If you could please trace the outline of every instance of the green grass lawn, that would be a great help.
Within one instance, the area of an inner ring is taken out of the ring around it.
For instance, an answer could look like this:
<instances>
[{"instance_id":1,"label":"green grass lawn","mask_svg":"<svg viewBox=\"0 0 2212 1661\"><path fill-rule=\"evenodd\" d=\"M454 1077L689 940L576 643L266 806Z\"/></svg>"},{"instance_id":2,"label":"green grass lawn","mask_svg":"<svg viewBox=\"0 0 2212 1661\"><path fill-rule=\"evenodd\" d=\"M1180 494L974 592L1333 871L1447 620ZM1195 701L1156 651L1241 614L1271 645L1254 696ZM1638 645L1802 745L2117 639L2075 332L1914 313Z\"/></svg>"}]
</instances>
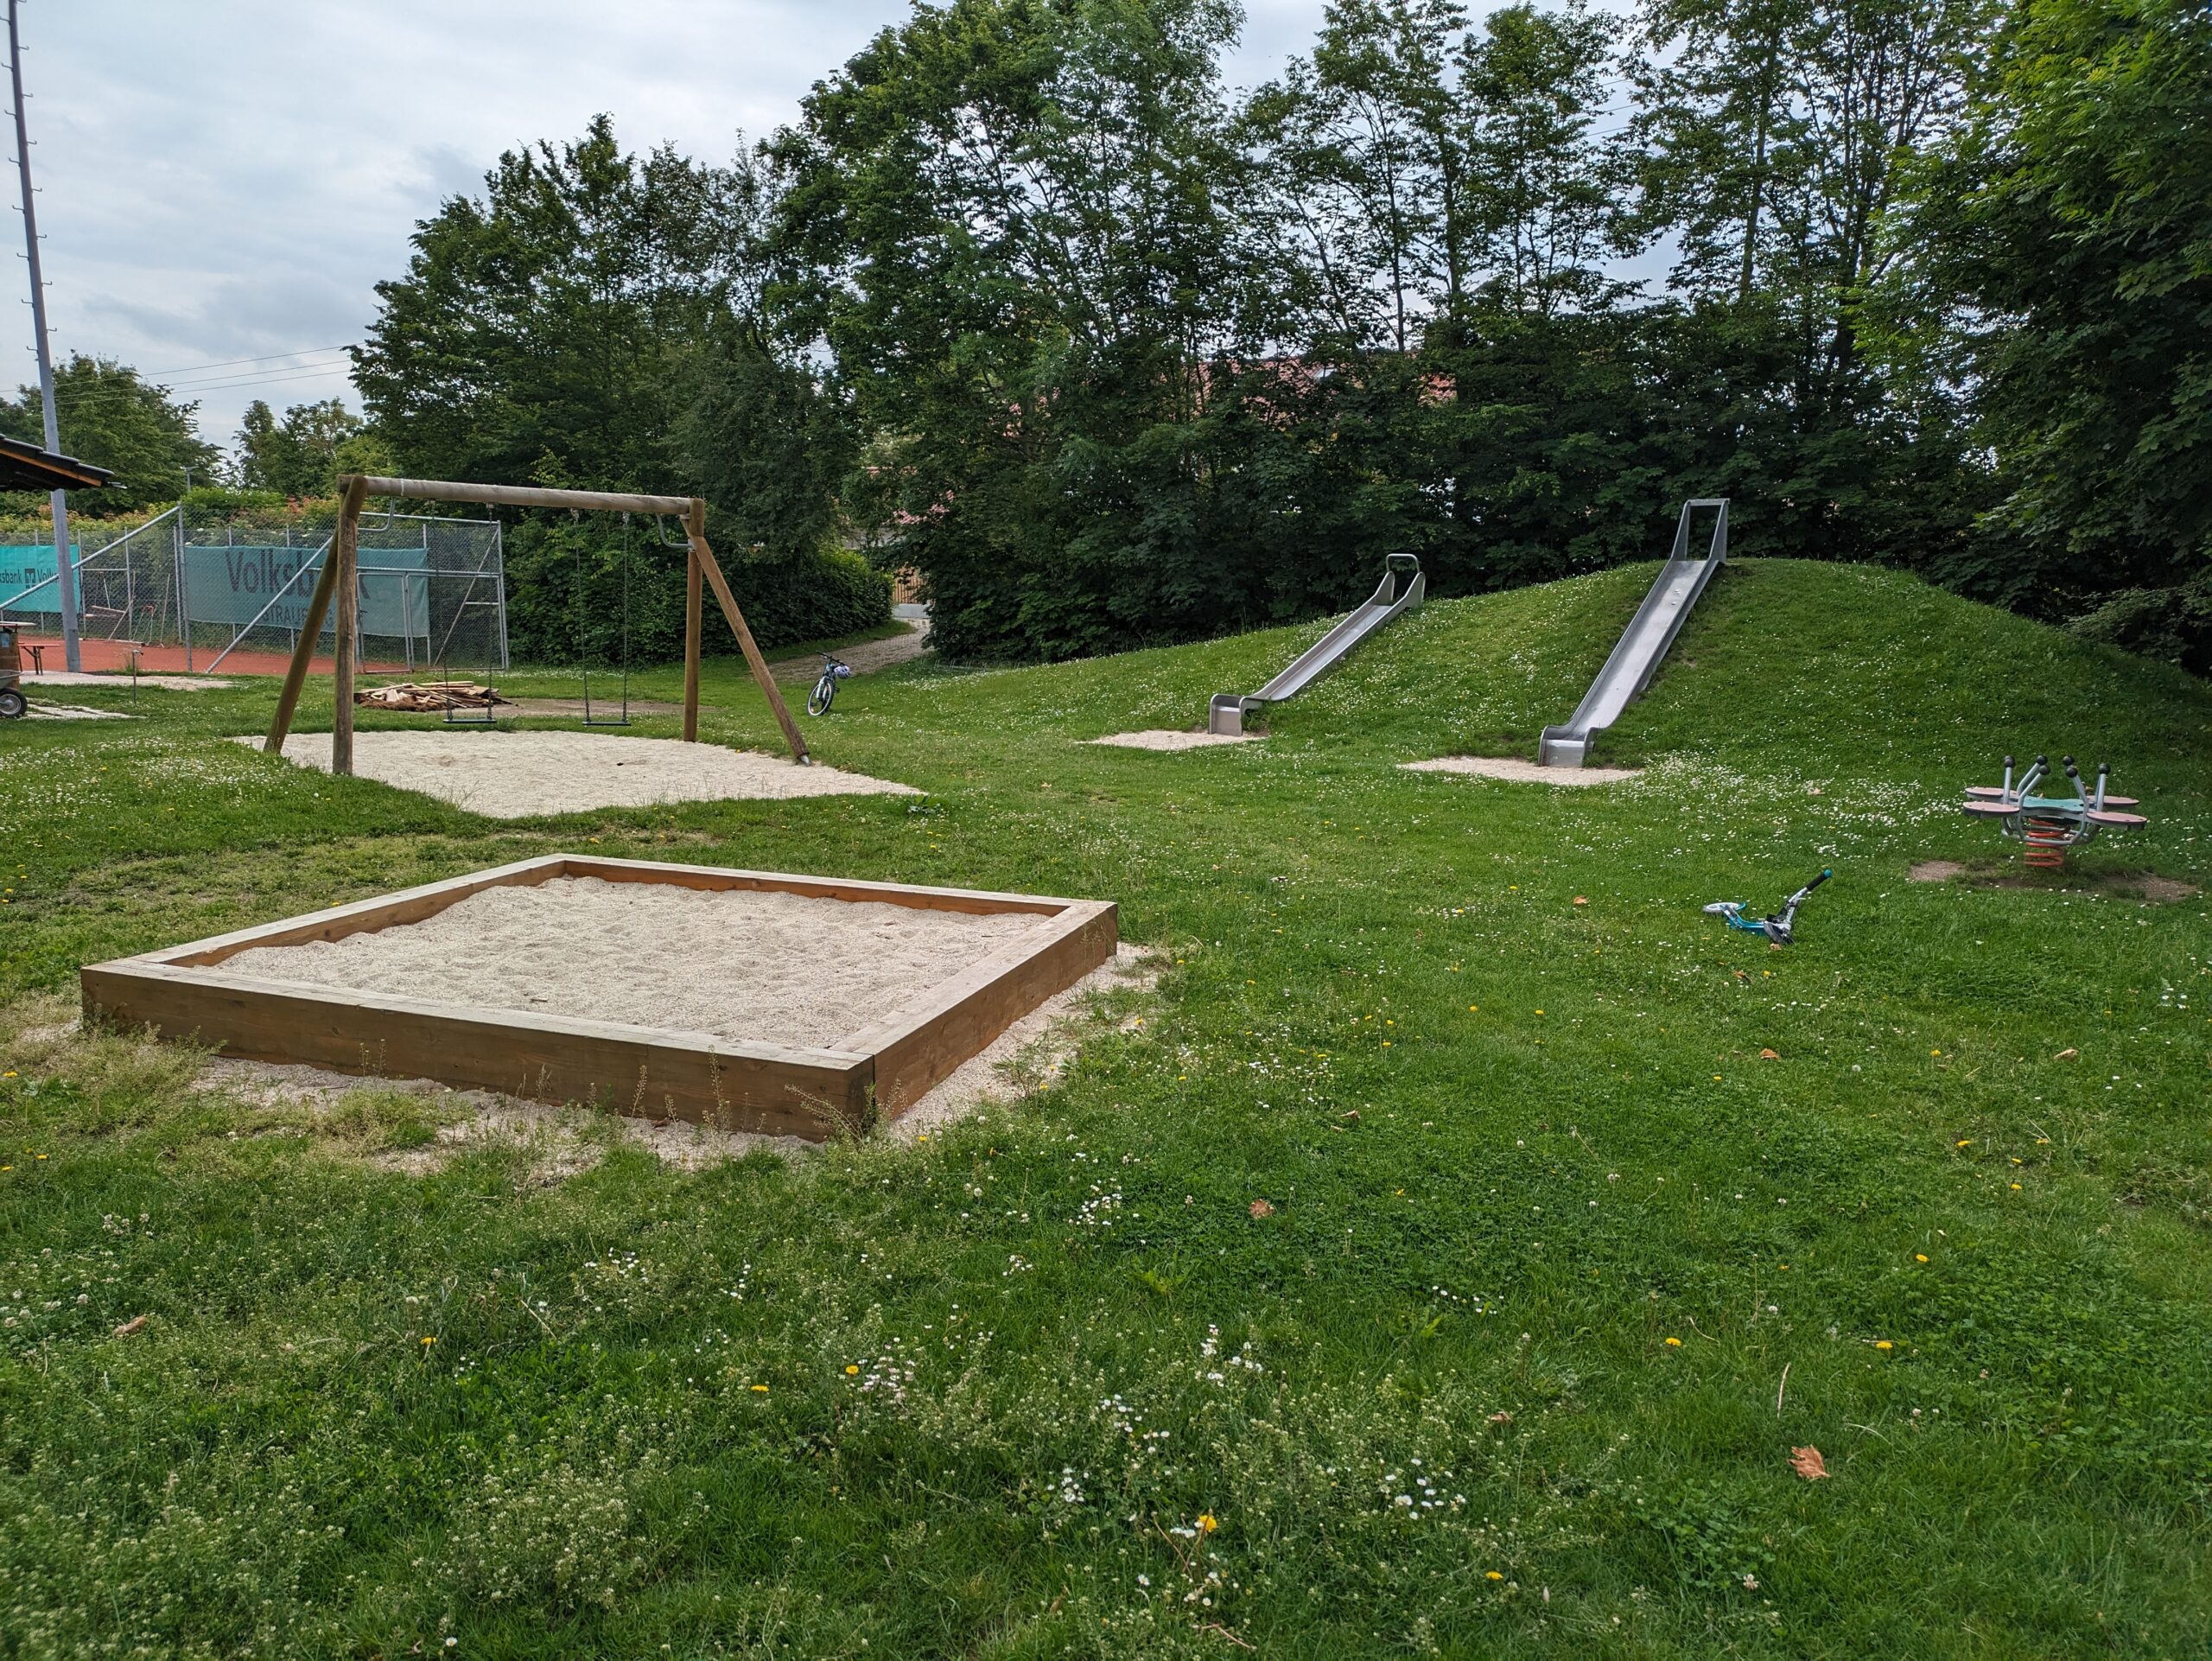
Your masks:
<instances>
[{"instance_id":1,"label":"green grass lawn","mask_svg":"<svg viewBox=\"0 0 2212 1661\"><path fill-rule=\"evenodd\" d=\"M137 722L10 722L0 735L0 1656L1964 1656L2202 1655L2212 1619L2206 1495L2212 1468L2212 906L2133 899L2120 872L2212 883L2212 690L2173 672L1866 568L1748 561L1730 569L1597 760L1649 764L1634 784L1577 792L1398 771L1396 762L1459 751L1522 754L1572 708L1649 579L1650 566L1410 613L1246 746L1165 755L1084 746L1100 734L1199 721L1209 693L1257 684L1322 626L1053 668L955 675L924 661L850 683L809 734L823 760L923 786L928 797L703 804L495 824L421 797L290 767L223 741L266 722L273 688L139 695ZM876 1141L683 1173L612 1136L592 1169L554 1182L496 1146L410 1176L381 1157L430 1136L438 1105L368 1083L331 1112L260 1104L198 1083L195 1058L126 1034L70 1032L77 965L592 839L610 854L1112 899L1166 974L1109 1011L1058 1085L914 1145ZM2153 825L2086 852L2073 887L1910 882L1916 860L2017 861L1956 797L2038 749L2109 760ZM1771 905L1825 864L1835 868L1783 952L1700 914L1709 900ZM709 665L705 737L772 749L775 731L737 664ZM669 669L634 679L633 697L677 697ZM1792 1473L1802 1446L1823 1453L1827 1480ZM327 729L327 683L300 722Z\"/></svg>"}]
</instances>

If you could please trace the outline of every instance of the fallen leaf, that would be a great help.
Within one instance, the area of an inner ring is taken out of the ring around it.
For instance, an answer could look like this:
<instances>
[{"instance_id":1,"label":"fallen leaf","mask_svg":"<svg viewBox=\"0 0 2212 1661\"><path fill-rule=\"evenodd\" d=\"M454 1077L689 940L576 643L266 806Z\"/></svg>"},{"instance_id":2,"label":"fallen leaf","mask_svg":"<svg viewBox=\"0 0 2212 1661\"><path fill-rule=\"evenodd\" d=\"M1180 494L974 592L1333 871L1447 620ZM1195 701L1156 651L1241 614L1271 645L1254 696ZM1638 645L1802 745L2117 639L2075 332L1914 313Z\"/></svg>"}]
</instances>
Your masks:
<instances>
[{"instance_id":1,"label":"fallen leaf","mask_svg":"<svg viewBox=\"0 0 2212 1661\"><path fill-rule=\"evenodd\" d=\"M1489 1422L1497 1424L1509 1424L1513 1422L1513 1416L1508 1411L1501 1410L1489 1416Z\"/></svg>"},{"instance_id":2,"label":"fallen leaf","mask_svg":"<svg viewBox=\"0 0 2212 1661\"><path fill-rule=\"evenodd\" d=\"M1771 1048L1764 1048L1758 1053L1761 1060L1774 1060L1780 1059L1777 1052Z\"/></svg>"},{"instance_id":3,"label":"fallen leaf","mask_svg":"<svg viewBox=\"0 0 2212 1661\"><path fill-rule=\"evenodd\" d=\"M1829 1475L1820 1451L1815 1446L1793 1447L1790 1461L1791 1467L1796 1474L1805 1480L1824 1480Z\"/></svg>"},{"instance_id":4,"label":"fallen leaf","mask_svg":"<svg viewBox=\"0 0 2212 1661\"><path fill-rule=\"evenodd\" d=\"M146 1326L149 1317L146 1314L142 1314L116 1327L112 1332L115 1338L126 1338L136 1334Z\"/></svg>"},{"instance_id":5,"label":"fallen leaf","mask_svg":"<svg viewBox=\"0 0 2212 1661\"><path fill-rule=\"evenodd\" d=\"M2076 1058L2079 1053L2077 1048L2070 1047L2059 1052L2054 1059L2060 1060L2069 1060Z\"/></svg>"},{"instance_id":6,"label":"fallen leaf","mask_svg":"<svg viewBox=\"0 0 2212 1661\"><path fill-rule=\"evenodd\" d=\"M1263 1199L1256 1199L1251 1202L1249 1209L1250 1216L1255 1219L1262 1219L1273 1214L1275 1208L1269 1202Z\"/></svg>"},{"instance_id":7,"label":"fallen leaf","mask_svg":"<svg viewBox=\"0 0 2212 1661\"><path fill-rule=\"evenodd\" d=\"M1586 906L1590 903L1586 896L1574 896L1572 901L1572 905L1579 907Z\"/></svg>"},{"instance_id":8,"label":"fallen leaf","mask_svg":"<svg viewBox=\"0 0 2212 1661\"><path fill-rule=\"evenodd\" d=\"M1340 1117L1343 1120L1349 1123L1361 1123L1361 1117L1357 1109L1344 1111Z\"/></svg>"}]
</instances>

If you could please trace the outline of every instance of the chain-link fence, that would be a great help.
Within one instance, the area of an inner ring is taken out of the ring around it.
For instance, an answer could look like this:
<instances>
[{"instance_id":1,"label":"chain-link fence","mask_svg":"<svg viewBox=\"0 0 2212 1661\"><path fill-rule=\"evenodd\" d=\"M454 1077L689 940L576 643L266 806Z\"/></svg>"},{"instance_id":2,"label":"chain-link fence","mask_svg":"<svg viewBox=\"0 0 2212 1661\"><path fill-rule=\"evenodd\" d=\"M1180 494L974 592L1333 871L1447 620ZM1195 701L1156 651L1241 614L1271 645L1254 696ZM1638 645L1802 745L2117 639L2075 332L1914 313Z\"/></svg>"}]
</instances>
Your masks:
<instances>
[{"instance_id":1,"label":"chain-link fence","mask_svg":"<svg viewBox=\"0 0 2212 1661\"><path fill-rule=\"evenodd\" d=\"M105 533L96 521L79 521L73 541L87 667L104 667L123 648L143 668L248 672L280 671L296 646L333 531L328 519L280 512L201 517L182 504L128 531ZM506 589L500 525L492 521L370 512L360 520L357 652L365 668L467 677L507 667ZM0 617L16 624L31 641L60 639L60 598L54 548L49 544L0 546ZM334 645L334 606L316 648L326 654Z\"/></svg>"}]
</instances>

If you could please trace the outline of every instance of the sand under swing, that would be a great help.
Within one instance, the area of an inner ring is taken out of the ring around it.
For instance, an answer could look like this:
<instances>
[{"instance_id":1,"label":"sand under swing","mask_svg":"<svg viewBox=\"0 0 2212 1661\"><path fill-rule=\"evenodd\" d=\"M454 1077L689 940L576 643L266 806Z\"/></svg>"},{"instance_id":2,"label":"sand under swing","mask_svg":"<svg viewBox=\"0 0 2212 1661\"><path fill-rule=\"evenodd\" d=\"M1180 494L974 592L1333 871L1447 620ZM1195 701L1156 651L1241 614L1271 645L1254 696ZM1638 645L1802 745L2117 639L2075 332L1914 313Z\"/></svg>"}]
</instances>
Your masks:
<instances>
[{"instance_id":1,"label":"sand under swing","mask_svg":"<svg viewBox=\"0 0 2212 1661\"><path fill-rule=\"evenodd\" d=\"M1399 764L1401 770L1450 773L1514 782L1535 783L1567 787L1587 787L1640 778L1642 768L1543 767L1522 759L1469 756L1453 756Z\"/></svg>"},{"instance_id":2,"label":"sand under swing","mask_svg":"<svg viewBox=\"0 0 2212 1661\"><path fill-rule=\"evenodd\" d=\"M518 818L610 808L717 799L777 799L846 794L920 794L906 785L751 751L734 751L712 744L571 731L499 731L444 726L436 729L358 732L353 741L356 775L435 797L489 818ZM291 735L283 749L284 760L327 771L331 761L328 734ZM260 739L243 736L236 741L258 748Z\"/></svg>"}]
</instances>

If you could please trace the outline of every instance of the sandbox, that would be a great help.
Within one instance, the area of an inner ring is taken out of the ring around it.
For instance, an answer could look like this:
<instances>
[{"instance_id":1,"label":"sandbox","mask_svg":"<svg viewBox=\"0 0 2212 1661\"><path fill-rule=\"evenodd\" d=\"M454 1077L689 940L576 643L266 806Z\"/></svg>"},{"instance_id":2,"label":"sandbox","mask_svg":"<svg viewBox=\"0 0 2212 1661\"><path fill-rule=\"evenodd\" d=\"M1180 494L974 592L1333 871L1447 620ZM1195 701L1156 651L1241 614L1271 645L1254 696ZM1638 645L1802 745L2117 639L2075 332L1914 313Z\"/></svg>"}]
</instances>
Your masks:
<instances>
[{"instance_id":1,"label":"sandbox","mask_svg":"<svg viewBox=\"0 0 2212 1661\"><path fill-rule=\"evenodd\" d=\"M1115 955L1117 912L1111 903L554 855L80 971L86 1015L156 1029L252 1060L412 1078L742 1130L818 1138L895 1117L1006 1028Z\"/></svg>"},{"instance_id":2,"label":"sandbox","mask_svg":"<svg viewBox=\"0 0 2212 1661\"><path fill-rule=\"evenodd\" d=\"M513 818L693 800L781 799L846 794L919 794L906 785L762 754L669 740L555 730L501 730L454 725L425 730L358 731L353 741L355 774L427 794L487 817ZM294 734L284 745L284 760L329 770L329 735ZM258 747L261 740L244 736L236 741Z\"/></svg>"}]
</instances>

